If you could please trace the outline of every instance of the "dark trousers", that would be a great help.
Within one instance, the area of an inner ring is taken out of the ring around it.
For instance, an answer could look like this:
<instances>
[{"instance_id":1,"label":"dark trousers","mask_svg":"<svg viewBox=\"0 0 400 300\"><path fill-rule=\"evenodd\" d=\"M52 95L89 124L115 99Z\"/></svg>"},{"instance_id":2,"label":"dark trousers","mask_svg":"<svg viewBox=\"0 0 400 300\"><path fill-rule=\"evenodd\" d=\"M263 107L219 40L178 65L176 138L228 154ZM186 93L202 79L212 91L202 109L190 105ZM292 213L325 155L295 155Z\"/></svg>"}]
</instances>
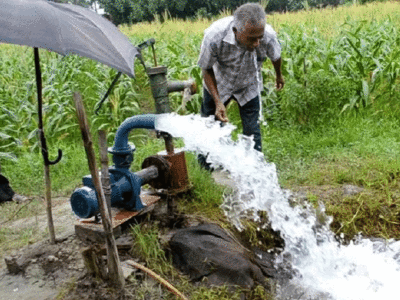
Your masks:
<instances>
[{"instance_id":1,"label":"dark trousers","mask_svg":"<svg viewBox=\"0 0 400 300\"><path fill-rule=\"evenodd\" d=\"M239 110L242 122L243 130L243 134L247 136L253 135L255 143L254 148L258 151L262 152L261 132L260 128L259 119L260 108L259 97L257 96L241 107L239 104ZM207 117L211 115L215 115L216 106L212 96L204 87L204 96L203 101L201 107L201 114L203 117ZM198 155L198 160L200 164L207 169L210 167L206 163L206 157L202 155ZM225 107L229 104L230 100L228 100L225 104L224 102Z\"/></svg>"},{"instance_id":2,"label":"dark trousers","mask_svg":"<svg viewBox=\"0 0 400 300\"><path fill-rule=\"evenodd\" d=\"M239 106L239 110L242 122L243 130L243 134L247 136L253 135L255 143L254 149L255 149L261 152L262 151L261 134L259 121L260 105L258 96L251 100L243 106ZM214 100L208 91L204 88L204 98L201 107L201 114L204 118L215 114L216 109ZM229 100L225 103L225 107L229 104Z\"/></svg>"}]
</instances>

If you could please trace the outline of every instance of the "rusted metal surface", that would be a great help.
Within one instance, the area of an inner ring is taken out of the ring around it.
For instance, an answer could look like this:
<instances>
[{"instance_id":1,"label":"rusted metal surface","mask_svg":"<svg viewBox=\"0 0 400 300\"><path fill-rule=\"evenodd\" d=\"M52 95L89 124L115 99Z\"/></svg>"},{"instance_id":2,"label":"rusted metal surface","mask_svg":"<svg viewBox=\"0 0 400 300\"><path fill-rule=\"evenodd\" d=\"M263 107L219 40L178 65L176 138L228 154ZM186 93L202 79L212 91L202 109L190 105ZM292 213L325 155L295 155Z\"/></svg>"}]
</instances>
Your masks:
<instances>
[{"instance_id":1,"label":"rusted metal surface","mask_svg":"<svg viewBox=\"0 0 400 300\"><path fill-rule=\"evenodd\" d=\"M165 141L166 150L168 155L173 155L174 153L174 148L172 136L169 134L167 134L163 136Z\"/></svg>"},{"instance_id":2,"label":"rusted metal surface","mask_svg":"<svg viewBox=\"0 0 400 300\"><path fill-rule=\"evenodd\" d=\"M181 151L183 152L176 153L169 155L164 156L165 159L171 163L170 178L170 182L168 190L172 193L178 191L183 191L187 189L189 185L187 169L185 157L185 152Z\"/></svg>"},{"instance_id":3,"label":"rusted metal surface","mask_svg":"<svg viewBox=\"0 0 400 300\"><path fill-rule=\"evenodd\" d=\"M175 195L188 190L190 188L189 183L186 162L185 157L185 153L182 151L178 153L175 153L173 142L173 137L169 133L163 132L158 132L158 136L164 138L167 155L161 156L167 160L171 164L167 187L166 186L167 192L164 194Z\"/></svg>"},{"instance_id":4,"label":"rusted metal surface","mask_svg":"<svg viewBox=\"0 0 400 300\"><path fill-rule=\"evenodd\" d=\"M142 165L142 168L146 168L152 165L156 165L159 171L159 176L155 179L148 182L153 188L160 190L159 193L163 194L167 194L174 195L187 191L191 187L189 183L188 175L185 157L185 152L181 152L164 155L159 155L153 156L146 158Z\"/></svg>"}]
</instances>

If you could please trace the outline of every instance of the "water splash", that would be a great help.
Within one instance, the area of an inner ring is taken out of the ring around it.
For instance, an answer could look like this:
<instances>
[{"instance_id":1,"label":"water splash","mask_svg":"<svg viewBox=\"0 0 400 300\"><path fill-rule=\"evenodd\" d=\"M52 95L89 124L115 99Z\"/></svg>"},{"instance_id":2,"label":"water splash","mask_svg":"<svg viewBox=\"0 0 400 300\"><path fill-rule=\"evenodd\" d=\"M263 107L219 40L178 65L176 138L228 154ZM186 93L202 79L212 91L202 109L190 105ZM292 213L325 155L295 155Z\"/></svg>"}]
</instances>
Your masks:
<instances>
[{"instance_id":1,"label":"water splash","mask_svg":"<svg viewBox=\"0 0 400 300\"><path fill-rule=\"evenodd\" d=\"M273 229L280 232L285 242L285 251L278 257L277 264L288 259L298 274L290 283L294 286L300 286L304 288L300 299L368 300L385 299L398 299L398 280L400 276L400 242L373 240L359 238L347 246L343 246L329 229L331 218L324 215L322 210L318 215L310 205L300 205L293 207L289 204L288 196L279 186L275 165L266 161L261 153L254 150L254 143L251 138L240 135L238 141L231 140L231 132L235 127L229 124L223 127L211 118L202 118L196 115L184 116L170 114L160 116L157 121L156 128L184 139L185 149L199 153L208 154L208 161L228 171L232 179L237 183L238 197L226 199L222 207L228 217L240 230L241 226L240 219L251 212L253 218L257 218L257 210L267 211ZM280 299L294 299L285 291L281 291Z\"/></svg>"}]
</instances>

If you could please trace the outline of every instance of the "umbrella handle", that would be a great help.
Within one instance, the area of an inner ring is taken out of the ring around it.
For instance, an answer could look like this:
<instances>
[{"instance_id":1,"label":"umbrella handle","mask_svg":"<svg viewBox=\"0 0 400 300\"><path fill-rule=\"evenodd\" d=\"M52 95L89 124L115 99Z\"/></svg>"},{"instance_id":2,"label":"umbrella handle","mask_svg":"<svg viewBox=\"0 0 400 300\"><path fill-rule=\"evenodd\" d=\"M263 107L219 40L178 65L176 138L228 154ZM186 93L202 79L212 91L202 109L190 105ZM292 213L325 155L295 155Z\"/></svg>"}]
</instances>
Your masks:
<instances>
[{"instance_id":1,"label":"umbrella handle","mask_svg":"<svg viewBox=\"0 0 400 300\"><path fill-rule=\"evenodd\" d=\"M118 72L118 73L111 84L105 95L101 101L100 102L96 110L95 109L95 114L98 115L98 113L102 105L109 95L112 89L122 74L122 72Z\"/></svg>"},{"instance_id":2,"label":"umbrella handle","mask_svg":"<svg viewBox=\"0 0 400 300\"><path fill-rule=\"evenodd\" d=\"M46 152L46 156L45 158L47 165L54 165L56 164L61 160L62 156L62 150L60 149L58 149L58 156L54 161L50 161L48 158L48 154Z\"/></svg>"},{"instance_id":3,"label":"umbrella handle","mask_svg":"<svg viewBox=\"0 0 400 300\"><path fill-rule=\"evenodd\" d=\"M36 71L37 92L38 96L38 119L39 135L41 143L42 153L43 158L46 166L51 165L57 164L61 159L62 157L62 150L58 149L58 156L56 160L52 161L49 160L47 147L46 140L43 129L42 112L42 84L41 71L39 59L39 50L38 48L34 48L35 69Z\"/></svg>"}]
</instances>

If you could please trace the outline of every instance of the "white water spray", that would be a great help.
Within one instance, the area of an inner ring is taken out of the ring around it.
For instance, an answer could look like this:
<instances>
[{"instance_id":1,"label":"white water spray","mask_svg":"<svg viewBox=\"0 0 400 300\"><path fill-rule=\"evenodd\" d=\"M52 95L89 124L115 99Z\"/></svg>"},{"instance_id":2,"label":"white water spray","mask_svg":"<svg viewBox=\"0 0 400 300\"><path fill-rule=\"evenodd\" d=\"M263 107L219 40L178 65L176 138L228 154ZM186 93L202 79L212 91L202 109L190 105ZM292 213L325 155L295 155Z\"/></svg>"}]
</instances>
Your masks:
<instances>
[{"instance_id":1,"label":"white water spray","mask_svg":"<svg viewBox=\"0 0 400 300\"><path fill-rule=\"evenodd\" d=\"M240 228L240 219L247 211L253 211L255 219L258 211L267 211L273 229L280 232L285 242L285 249L278 261L288 256L292 266L301 274L291 281L293 285L303 287L306 299L323 299L346 300L356 300L399 299L398 290L398 281L400 277L400 242L390 241L386 243L360 238L346 247L337 242L329 228L330 217L327 222L321 222L310 206L306 207L299 206L291 207L287 196L279 186L275 165L265 161L263 155L253 149L254 143L249 137L240 136L237 142L231 140L232 125L221 126L210 118L202 118L196 115L184 116L170 115L160 115L157 121L156 129L184 139L185 149L208 155L208 160L214 165L223 167L237 184L239 197L235 199L227 199L223 205L224 211L236 226ZM281 299L292 299L289 295L282 292Z\"/></svg>"}]
</instances>

